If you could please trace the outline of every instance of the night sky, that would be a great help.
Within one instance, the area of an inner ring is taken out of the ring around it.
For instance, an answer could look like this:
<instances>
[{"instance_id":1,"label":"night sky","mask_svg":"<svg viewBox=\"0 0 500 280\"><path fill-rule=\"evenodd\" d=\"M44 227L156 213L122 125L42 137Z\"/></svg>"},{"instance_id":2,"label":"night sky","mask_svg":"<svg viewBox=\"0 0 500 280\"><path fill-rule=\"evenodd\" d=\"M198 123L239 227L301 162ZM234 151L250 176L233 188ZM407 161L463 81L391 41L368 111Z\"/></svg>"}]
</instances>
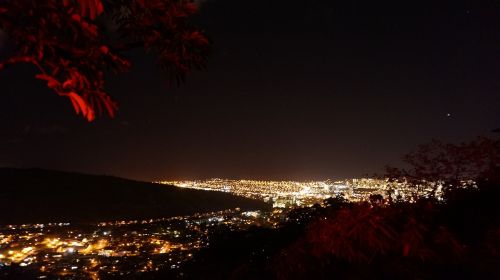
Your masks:
<instances>
[{"instance_id":1,"label":"night sky","mask_svg":"<svg viewBox=\"0 0 500 280\"><path fill-rule=\"evenodd\" d=\"M104 117L90 123L75 114L68 99L59 97L34 78L34 68L18 65L0 73L0 166L35 167L111 175L144 180L169 179L199 179L217 177L259 179L331 179L356 177L382 171L386 164L398 165L401 157L417 145L436 138L448 141L470 140L478 135L495 136L490 130L500 127L500 2L492 0L377 1L263 0L207 0L202 5L199 15L194 19L210 37L214 44L207 70L189 75L186 84L178 88L168 86L166 76L156 67L154 57L132 51L133 69L130 73L108 76L108 92L118 101L120 108L115 119ZM5 45L6 37L0 33L0 48Z\"/></svg>"}]
</instances>

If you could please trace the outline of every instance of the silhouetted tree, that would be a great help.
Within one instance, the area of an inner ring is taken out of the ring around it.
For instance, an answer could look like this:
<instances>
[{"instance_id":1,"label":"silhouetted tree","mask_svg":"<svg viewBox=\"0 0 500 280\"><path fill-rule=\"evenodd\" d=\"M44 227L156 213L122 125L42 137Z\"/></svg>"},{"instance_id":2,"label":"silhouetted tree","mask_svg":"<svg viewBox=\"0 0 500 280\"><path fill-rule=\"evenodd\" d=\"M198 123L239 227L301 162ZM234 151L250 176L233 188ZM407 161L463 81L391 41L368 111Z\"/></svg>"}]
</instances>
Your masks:
<instances>
[{"instance_id":1,"label":"silhouetted tree","mask_svg":"<svg viewBox=\"0 0 500 280\"><path fill-rule=\"evenodd\" d=\"M397 180L405 180L415 185L419 185L426 182L444 182L447 186L454 185L458 185L467 180L487 179L495 177L500 163L500 141L484 137L479 137L472 141L455 144L442 142L438 140L434 140L429 143L421 145L414 151L408 154L404 158L404 162L408 164L409 168L402 168L387 167L387 176L392 179Z\"/></svg>"},{"instance_id":2,"label":"silhouetted tree","mask_svg":"<svg viewBox=\"0 0 500 280\"><path fill-rule=\"evenodd\" d=\"M0 29L6 33L13 49L5 61L0 62L0 69L14 64L23 63L33 64L39 72L35 77L46 82L48 87L55 91L58 95L68 97L77 113L81 113L88 121L94 120L95 116L105 110L113 118L118 106L105 91L105 74L110 70L115 73L130 70L130 61L124 55L125 51L138 47L157 54L160 66L167 71L173 81L180 83L191 70L204 68L209 50L209 41L205 35L188 21L188 17L196 12L196 5L187 0L2 0L0 4Z\"/></svg>"},{"instance_id":3,"label":"silhouetted tree","mask_svg":"<svg viewBox=\"0 0 500 280\"><path fill-rule=\"evenodd\" d=\"M339 194L334 197L327 198L324 202L325 205L331 208L334 208L339 209L345 206L348 206L349 204L349 200L346 199L343 195Z\"/></svg>"},{"instance_id":4,"label":"silhouetted tree","mask_svg":"<svg viewBox=\"0 0 500 280\"><path fill-rule=\"evenodd\" d=\"M369 200L372 205L379 205L383 203L384 201L384 197L382 195L378 194L373 194L369 196Z\"/></svg>"}]
</instances>

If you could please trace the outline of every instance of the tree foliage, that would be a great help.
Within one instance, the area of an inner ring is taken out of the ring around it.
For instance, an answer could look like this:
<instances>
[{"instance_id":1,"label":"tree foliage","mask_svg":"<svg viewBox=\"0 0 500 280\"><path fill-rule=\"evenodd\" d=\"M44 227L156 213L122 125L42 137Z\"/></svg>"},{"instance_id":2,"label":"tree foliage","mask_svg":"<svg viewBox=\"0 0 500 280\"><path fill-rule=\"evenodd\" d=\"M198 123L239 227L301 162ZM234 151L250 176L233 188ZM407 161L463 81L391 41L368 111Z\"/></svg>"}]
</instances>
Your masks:
<instances>
[{"instance_id":1,"label":"tree foliage","mask_svg":"<svg viewBox=\"0 0 500 280\"><path fill-rule=\"evenodd\" d=\"M60 96L68 97L76 112L81 114L90 122L104 111L113 118L118 107L116 103L108 94L105 87L105 77L108 72L118 73L130 70L131 62L123 53L134 48L142 48L146 51L156 53L161 67L167 72L171 81L181 83L191 70L204 68L210 46L209 41L203 33L190 23L188 19L196 10L196 5L186 0L9 0L0 2L0 29L6 33L13 48L6 60L0 62L0 69L14 64L29 63L36 67L39 73L34 77L46 82L47 86Z\"/></svg>"},{"instance_id":2,"label":"tree foliage","mask_svg":"<svg viewBox=\"0 0 500 280\"><path fill-rule=\"evenodd\" d=\"M442 181L452 185L456 185L468 180L485 179L491 178L496 175L496 171L500 165L500 142L496 140L484 137L479 137L471 141L457 144L447 143L437 140L418 146L416 150L404 156L403 160L409 167L405 169L389 167L387 169L388 177L395 179L403 179L413 183L421 183L422 181L433 182Z\"/></svg>"}]
</instances>

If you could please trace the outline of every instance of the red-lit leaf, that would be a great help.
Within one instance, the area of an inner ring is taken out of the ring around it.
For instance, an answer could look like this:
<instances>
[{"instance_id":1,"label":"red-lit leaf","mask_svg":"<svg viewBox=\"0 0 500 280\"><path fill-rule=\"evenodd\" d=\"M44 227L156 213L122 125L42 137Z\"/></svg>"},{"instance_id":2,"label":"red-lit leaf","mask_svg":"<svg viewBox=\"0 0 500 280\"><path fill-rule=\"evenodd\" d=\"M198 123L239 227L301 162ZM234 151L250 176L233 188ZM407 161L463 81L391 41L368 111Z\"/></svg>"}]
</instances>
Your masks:
<instances>
[{"instance_id":1,"label":"red-lit leaf","mask_svg":"<svg viewBox=\"0 0 500 280\"><path fill-rule=\"evenodd\" d=\"M105 55L109 53L109 48L106 46L104 45L100 47L100 49L101 53L105 54Z\"/></svg>"},{"instance_id":2,"label":"red-lit leaf","mask_svg":"<svg viewBox=\"0 0 500 280\"><path fill-rule=\"evenodd\" d=\"M83 116L87 118L88 122L94 120L95 116L93 110L83 98L79 95L74 92L71 92L66 94L70 99L74 108L76 113L78 114L81 112Z\"/></svg>"},{"instance_id":3,"label":"red-lit leaf","mask_svg":"<svg viewBox=\"0 0 500 280\"><path fill-rule=\"evenodd\" d=\"M118 108L116 104L109 96L105 95L101 95L101 99L107 111L109 116L113 118L117 109Z\"/></svg>"},{"instance_id":4,"label":"red-lit leaf","mask_svg":"<svg viewBox=\"0 0 500 280\"><path fill-rule=\"evenodd\" d=\"M104 10L101 0L78 0L80 10L80 14L82 17L86 17L88 15L90 19L94 19L101 14Z\"/></svg>"},{"instance_id":5,"label":"red-lit leaf","mask_svg":"<svg viewBox=\"0 0 500 280\"><path fill-rule=\"evenodd\" d=\"M59 85L59 82L57 80L50 76L45 74L38 74L34 77L38 79L47 81L47 86L52 89L53 89Z\"/></svg>"},{"instance_id":6,"label":"red-lit leaf","mask_svg":"<svg viewBox=\"0 0 500 280\"><path fill-rule=\"evenodd\" d=\"M74 21L79 22L81 21L81 16L78 14L75 14L71 15L71 17Z\"/></svg>"},{"instance_id":7,"label":"red-lit leaf","mask_svg":"<svg viewBox=\"0 0 500 280\"><path fill-rule=\"evenodd\" d=\"M194 31L185 35L185 39L189 41L192 41L198 44L204 45L208 45L209 43L207 38L203 34L198 31Z\"/></svg>"},{"instance_id":8,"label":"red-lit leaf","mask_svg":"<svg viewBox=\"0 0 500 280\"><path fill-rule=\"evenodd\" d=\"M403 256L406 257L408 256L410 251L411 245L409 243L405 243L403 247Z\"/></svg>"},{"instance_id":9,"label":"red-lit leaf","mask_svg":"<svg viewBox=\"0 0 500 280\"><path fill-rule=\"evenodd\" d=\"M68 89L74 87L74 83L73 80L67 80L63 83L62 87L63 85L63 89Z\"/></svg>"}]
</instances>

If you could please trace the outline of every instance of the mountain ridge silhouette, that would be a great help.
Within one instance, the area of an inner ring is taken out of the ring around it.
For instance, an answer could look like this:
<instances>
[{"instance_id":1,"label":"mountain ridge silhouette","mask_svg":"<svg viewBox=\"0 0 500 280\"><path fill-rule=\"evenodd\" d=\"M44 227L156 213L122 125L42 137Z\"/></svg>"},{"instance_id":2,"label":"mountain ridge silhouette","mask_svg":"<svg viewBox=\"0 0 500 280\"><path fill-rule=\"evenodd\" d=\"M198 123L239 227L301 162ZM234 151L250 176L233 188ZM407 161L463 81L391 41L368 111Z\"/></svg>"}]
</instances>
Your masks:
<instances>
[{"instance_id":1,"label":"mountain ridge silhouette","mask_svg":"<svg viewBox=\"0 0 500 280\"><path fill-rule=\"evenodd\" d=\"M263 202L220 192L185 189L167 185L132 180L106 175L94 175L34 168L30 169L0 168L0 225L11 224L57 222L90 223L103 221L145 219L168 217L238 208L245 210L261 210L270 209L270 205Z\"/></svg>"}]
</instances>

